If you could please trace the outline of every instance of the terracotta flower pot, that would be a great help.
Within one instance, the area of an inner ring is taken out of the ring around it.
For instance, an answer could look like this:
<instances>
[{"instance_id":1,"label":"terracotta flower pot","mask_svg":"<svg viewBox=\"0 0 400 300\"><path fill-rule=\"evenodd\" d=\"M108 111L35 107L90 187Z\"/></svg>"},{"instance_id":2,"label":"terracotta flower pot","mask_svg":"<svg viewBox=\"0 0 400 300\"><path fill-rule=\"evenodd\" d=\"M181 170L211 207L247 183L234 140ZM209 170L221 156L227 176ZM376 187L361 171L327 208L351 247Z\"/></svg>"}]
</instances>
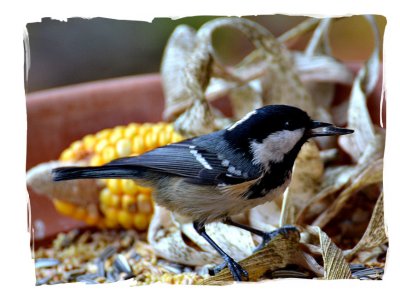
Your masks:
<instances>
[{"instance_id":1,"label":"terracotta flower pot","mask_svg":"<svg viewBox=\"0 0 400 300\"><path fill-rule=\"evenodd\" d=\"M75 140L81 139L84 135L97 132L102 129L127 124L131 122L156 122L161 120L164 103L161 81L159 74L149 74L151 75L133 76L80 84L72 86L64 87L28 94L26 98L27 104L27 170L40 163L58 159L61 152ZM47 198L39 195L28 188L30 198L32 226L36 228L34 236L36 243L52 237L60 232L86 226L85 224L59 214L54 208L52 202ZM379 107L381 86L379 83L375 92L370 98L370 106L371 114L375 122L379 124ZM338 86L337 96L341 98L348 96L350 89L349 87ZM357 70L359 65L351 67Z\"/></svg>"}]
</instances>

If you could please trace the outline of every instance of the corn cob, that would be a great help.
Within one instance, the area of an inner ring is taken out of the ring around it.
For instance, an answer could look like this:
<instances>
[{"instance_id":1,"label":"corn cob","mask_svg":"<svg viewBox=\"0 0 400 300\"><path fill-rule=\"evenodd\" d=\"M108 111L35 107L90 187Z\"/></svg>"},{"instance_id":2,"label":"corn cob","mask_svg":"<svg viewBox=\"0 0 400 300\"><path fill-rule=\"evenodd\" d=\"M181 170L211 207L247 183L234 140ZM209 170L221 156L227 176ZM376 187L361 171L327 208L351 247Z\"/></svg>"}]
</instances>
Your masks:
<instances>
[{"instance_id":1,"label":"corn cob","mask_svg":"<svg viewBox=\"0 0 400 300\"><path fill-rule=\"evenodd\" d=\"M54 199L55 208L60 213L85 222L90 225L111 228L123 227L128 228L133 228L140 231L147 229L153 213L153 202L151 189L140 186L134 180L120 179L106 179L100 181L102 186L99 195L98 209L91 209L67 201L69 200ZM95 134L89 134L82 139L73 143L61 153L59 160L65 162L73 162L87 160L91 166L98 166L120 157L139 155L144 152L166 144L182 140L181 136L174 131L171 124L163 123L152 124L148 123L140 124L132 123L126 126L120 126L110 129L105 129Z\"/></svg>"}]
</instances>

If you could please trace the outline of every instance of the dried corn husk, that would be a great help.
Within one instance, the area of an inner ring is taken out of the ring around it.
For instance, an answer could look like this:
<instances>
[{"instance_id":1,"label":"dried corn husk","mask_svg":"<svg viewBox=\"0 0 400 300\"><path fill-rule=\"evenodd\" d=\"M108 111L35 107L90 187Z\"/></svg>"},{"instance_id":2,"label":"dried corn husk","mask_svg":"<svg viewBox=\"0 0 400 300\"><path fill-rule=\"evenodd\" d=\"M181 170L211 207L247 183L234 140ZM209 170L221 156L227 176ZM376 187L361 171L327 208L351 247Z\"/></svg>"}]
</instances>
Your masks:
<instances>
[{"instance_id":1,"label":"dried corn husk","mask_svg":"<svg viewBox=\"0 0 400 300\"><path fill-rule=\"evenodd\" d=\"M317 219L313 223L313 225L321 227L325 226L334 216L336 216L345 203L350 197L352 195L368 185L380 183L382 182L383 166L383 160L381 159L373 163L353 180L350 186L343 190L329 208L319 215Z\"/></svg>"},{"instance_id":2,"label":"dried corn husk","mask_svg":"<svg viewBox=\"0 0 400 300\"><path fill-rule=\"evenodd\" d=\"M348 259L360 251L371 249L380 246L388 241L383 215L384 217L383 210L384 207L383 202L383 192L378 199L377 203L375 205L371 219L365 232L361 239L353 249L345 251L345 255Z\"/></svg>"},{"instance_id":3,"label":"dried corn husk","mask_svg":"<svg viewBox=\"0 0 400 300\"><path fill-rule=\"evenodd\" d=\"M257 281L268 271L280 269L290 264L294 264L299 265L311 271L320 276L322 276L323 270L313 258L313 257L303 251L300 246L300 237L299 232L292 232L287 236L279 235L275 238L264 248L252 255L239 262L242 267L248 271L249 281ZM226 268L214 276L204 280L201 284L214 285L223 285L233 281L230 271Z\"/></svg>"},{"instance_id":4,"label":"dried corn husk","mask_svg":"<svg viewBox=\"0 0 400 300\"><path fill-rule=\"evenodd\" d=\"M28 171L26 177L27 185L31 187L36 192L47 196L51 198L65 199L69 199L71 203L77 204L84 207L92 204L97 206L99 192L101 188L97 180L91 179L83 181L81 180L75 180L64 182L53 182L51 173L52 169L65 166L81 166L85 165L85 162L72 162L52 161L37 165Z\"/></svg>"},{"instance_id":5,"label":"dried corn husk","mask_svg":"<svg viewBox=\"0 0 400 300\"><path fill-rule=\"evenodd\" d=\"M347 279L351 278L351 272L348 264L345 260L344 256L342 252L331 240L326 233L322 231L319 227L315 226L310 226L307 231L311 233L318 236L323 259L324 263L324 279Z\"/></svg>"},{"instance_id":6,"label":"dried corn husk","mask_svg":"<svg viewBox=\"0 0 400 300\"><path fill-rule=\"evenodd\" d=\"M270 103L278 103L295 104L315 116L315 106L304 87L300 84L300 80L293 66L291 54L263 27L246 19L236 18L218 18L207 23L198 30L190 58L187 59L185 69L186 79L181 93L168 98L166 105L167 117L171 117L178 111L182 111L182 107L186 107L185 111L175 120L175 128L187 136L197 135L217 129L219 123L226 124L227 120L213 114L206 99L206 89L213 76L222 78L226 81L231 81L240 87L245 86L247 90L252 91L249 82L263 75L262 82L263 89L260 94L263 100L263 105ZM235 28L240 31L252 42L256 49L254 53L233 69L229 69L218 62L213 49L211 36L215 30L223 27ZM163 69L163 75L174 71L174 66L166 62ZM172 53L182 53L166 49L163 60L170 62ZM163 80L166 81L165 87L169 85L170 78L163 76ZM174 43L168 43L169 47L175 47ZM183 91L190 91L190 95L186 95ZM268 98L264 95L268 89ZM255 106L251 105L247 110ZM180 47L179 43L176 47Z\"/></svg>"}]
</instances>

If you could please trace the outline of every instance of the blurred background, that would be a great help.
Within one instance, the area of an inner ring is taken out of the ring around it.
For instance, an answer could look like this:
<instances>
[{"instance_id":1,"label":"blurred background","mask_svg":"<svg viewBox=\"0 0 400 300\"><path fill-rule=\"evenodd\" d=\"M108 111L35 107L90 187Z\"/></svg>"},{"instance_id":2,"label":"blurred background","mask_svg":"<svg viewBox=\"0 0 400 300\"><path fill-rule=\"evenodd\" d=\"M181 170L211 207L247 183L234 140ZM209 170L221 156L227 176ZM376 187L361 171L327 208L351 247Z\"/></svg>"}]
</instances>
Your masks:
<instances>
[{"instance_id":1,"label":"blurred background","mask_svg":"<svg viewBox=\"0 0 400 300\"><path fill-rule=\"evenodd\" d=\"M30 70L25 85L26 93L78 83L137 74L154 73L159 71L163 50L170 35L177 25L186 24L196 29L206 22L218 16L199 16L172 20L168 18L155 18L152 22L116 20L103 18L84 19L80 18L70 18L67 22L43 18L41 22L26 24L29 38ZM338 19L331 27L330 38L333 54L337 59L347 61L362 61L368 58L373 48L373 36L367 21L361 16L352 16ZM251 49L250 43L231 29L216 31L214 44L224 63L233 64L241 57ZM251 16L245 17L263 25L276 36L280 35L307 18L306 17L277 15L268 16ZM308 36L304 38L290 41L289 48L302 49L306 44ZM386 20L383 16L375 16L381 36L382 41Z\"/></svg>"}]
</instances>

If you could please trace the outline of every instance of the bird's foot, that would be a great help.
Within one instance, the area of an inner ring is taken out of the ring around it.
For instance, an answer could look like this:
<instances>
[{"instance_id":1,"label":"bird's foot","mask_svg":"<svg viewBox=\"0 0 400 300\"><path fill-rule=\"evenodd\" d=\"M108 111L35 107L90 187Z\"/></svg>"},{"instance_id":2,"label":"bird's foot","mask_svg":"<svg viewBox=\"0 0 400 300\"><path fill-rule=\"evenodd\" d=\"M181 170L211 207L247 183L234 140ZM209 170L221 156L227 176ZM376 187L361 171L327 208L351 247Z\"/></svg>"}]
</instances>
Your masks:
<instances>
[{"instance_id":1,"label":"bird's foot","mask_svg":"<svg viewBox=\"0 0 400 300\"><path fill-rule=\"evenodd\" d=\"M239 263L238 263L230 257L228 256L224 258L224 262L213 269L209 270L210 275L214 276L226 267L228 267L235 281L241 281L248 280L248 273L245 269L241 267Z\"/></svg>"},{"instance_id":2,"label":"bird's foot","mask_svg":"<svg viewBox=\"0 0 400 300\"><path fill-rule=\"evenodd\" d=\"M260 250L265 247L265 245L269 243L273 238L279 235L283 235L286 237L288 237L291 233L296 232L298 232L298 230L295 226L291 225L286 225L284 226L279 228L273 231L269 232L265 232L260 243L253 251L253 253L254 253Z\"/></svg>"}]
</instances>

